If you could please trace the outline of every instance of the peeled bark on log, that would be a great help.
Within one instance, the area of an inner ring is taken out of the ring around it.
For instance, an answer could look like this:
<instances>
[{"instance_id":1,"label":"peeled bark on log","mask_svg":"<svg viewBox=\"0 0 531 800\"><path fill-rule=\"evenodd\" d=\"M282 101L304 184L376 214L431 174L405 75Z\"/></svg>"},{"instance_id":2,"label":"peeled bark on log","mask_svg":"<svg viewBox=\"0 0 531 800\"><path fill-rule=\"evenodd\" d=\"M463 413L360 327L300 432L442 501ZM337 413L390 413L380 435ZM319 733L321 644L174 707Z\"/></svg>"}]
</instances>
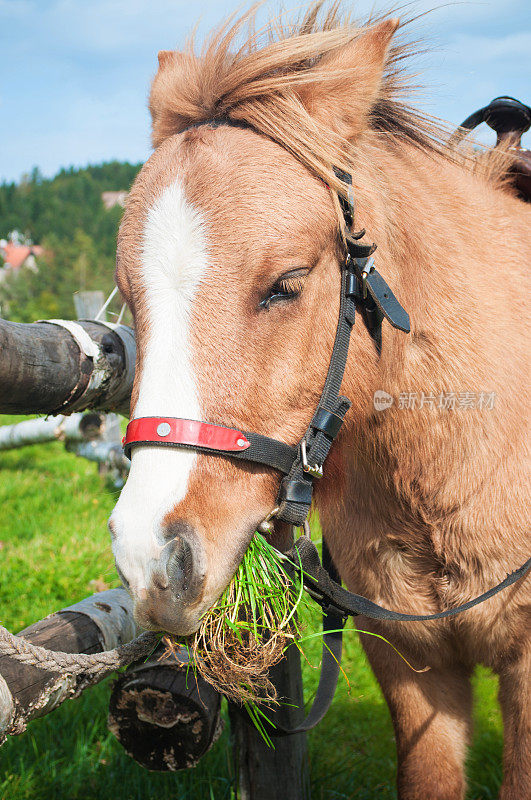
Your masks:
<instances>
[{"instance_id":1,"label":"peeled bark on log","mask_svg":"<svg viewBox=\"0 0 531 800\"><path fill-rule=\"evenodd\" d=\"M110 698L108 727L122 745L129 756L146 769L154 771L175 771L196 766L201 757L207 752L220 735L223 726L220 717L220 695L198 675L186 668L186 654L183 650L177 657L171 656L160 661L163 652L159 649L147 663L131 667L116 681Z\"/></svg>"},{"instance_id":2,"label":"peeled bark on log","mask_svg":"<svg viewBox=\"0 0 531 800\"><path fill-rule=\"evenodd\" d=\"M71 331L50 321L27 324L0 320L0 414L26 414L39 413L50 414L69 413L89 408L107 411L116 410L128 416L135 364L135 342L133 330L123 325L112 328L102 322L80 321L75 323L92 339L89 356L74 335L80 330L74 327Z\"/></svg>"},{"instance_id":3,"label":"peeled bark on log","mask_svg":"<svg viewBox=\"0 0 531 800\"><path fill-rule=\"evenodd\" d=\"M132 601L123 587L98 593L56 613L26 628L18 634L32 643L57 651L73 653L96 653L112 649L133 639L139 632L133 619ZM15 735L23 732L29 720L46 714L58 707L65 700L76 695L82 688L82 681L67 673L56 673L42 670L38 667L21 663L9 655L0 655L0 744L6 735Z\"/></svg>"},{"instance_id":4,"label":"peeled bark on log","mask_svg":"<svg viewBox=\"0 0 531 800\"><path fill-rule=\"evenodd\" d=\"M14 717L15 709L14 700L7 684L0 674L0 737L5 730L11 725Z\"/></svg>"}]
</instances>

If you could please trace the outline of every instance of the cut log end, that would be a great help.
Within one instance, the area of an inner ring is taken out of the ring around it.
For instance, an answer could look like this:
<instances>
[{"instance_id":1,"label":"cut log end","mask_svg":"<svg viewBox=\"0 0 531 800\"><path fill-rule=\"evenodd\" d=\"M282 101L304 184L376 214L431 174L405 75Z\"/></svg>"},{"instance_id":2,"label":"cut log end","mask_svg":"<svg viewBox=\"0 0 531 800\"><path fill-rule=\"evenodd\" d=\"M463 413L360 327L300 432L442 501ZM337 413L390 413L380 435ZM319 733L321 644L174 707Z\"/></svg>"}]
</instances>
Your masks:
<instances>
[{"instance_id":1,"label":"cut log end","mask_svg":"<svg viewBox=\"0 0 531 800\"><path fill-rule=\"evenodd\" d=\"M181 666L157 662L150 668L145 665L131 668L115 682L111 696L109 710L108 727L122 745L129 756L142 766L152 771L174 771L194 767L218 738L223 726L220 717L220 695L198 676L197 680L191 671Z\"/></svg>"}]
</instances>

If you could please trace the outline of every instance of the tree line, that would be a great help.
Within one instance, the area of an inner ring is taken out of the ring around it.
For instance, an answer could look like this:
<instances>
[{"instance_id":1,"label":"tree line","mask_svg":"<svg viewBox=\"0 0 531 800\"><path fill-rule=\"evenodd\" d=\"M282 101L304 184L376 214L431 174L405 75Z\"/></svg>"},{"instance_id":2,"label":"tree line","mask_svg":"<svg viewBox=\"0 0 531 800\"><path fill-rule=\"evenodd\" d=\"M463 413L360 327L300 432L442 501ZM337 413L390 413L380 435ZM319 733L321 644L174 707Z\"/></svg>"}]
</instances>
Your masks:
<instances>
[{"instance_id":1,"label":"tree line","mask_svg":"<svg viewBox=\"0 0 531 800\"><path fill-rule=\"evenodd\" d=\"M101 289L107 295L113 287L113 279L117 232L123 210L119 205L107 210L101 200L102 191L128 191L141 165L114 161L95 166L63 169L53 178L44 178L36 168L17 183L0 183L0 238L7 238L11 231L18 230L34 243L44 246L44 255L37 260L39 270L35 273L23 268L15 272L10 272L0 284L1 316L17 321L28 322L41 318L58 317L73 318L75 314L72 296L75 291Z\"/></svg>"}]
</instances>

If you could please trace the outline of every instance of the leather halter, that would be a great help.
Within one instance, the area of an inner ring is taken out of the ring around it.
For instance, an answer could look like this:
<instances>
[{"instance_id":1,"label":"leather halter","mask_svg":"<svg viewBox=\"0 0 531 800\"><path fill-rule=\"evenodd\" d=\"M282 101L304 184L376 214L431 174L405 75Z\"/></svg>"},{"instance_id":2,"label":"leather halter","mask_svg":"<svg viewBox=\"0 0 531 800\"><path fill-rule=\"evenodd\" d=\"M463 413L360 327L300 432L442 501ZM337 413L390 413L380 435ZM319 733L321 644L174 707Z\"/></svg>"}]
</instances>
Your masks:
<instances>
[{"instance_id":1,"label":"leather halter","mask_svg":"<svg viewBox=\"0 0 531 800\"><path fill-rule=\"evenodd\" d=\"M351 404L349 400L339 394L346 364L351 333L355 318L355 310L359 309L379 354L381 346L381 326L385 317L393 327L409 333L409 317L375 267L372 255L376 248L375 244L363 244L358 241L365 234L364 230L356 233L351 230L354 220L354 205L351 175L335 169L336 174L345 185L345 198L340 198L346 229L345 239L346 255L341 267L340 309L336 334L324 387L317 408L301 441L293 446L258 433L238 430L205 422L167 417L147 417L130 420L123 442L125 454L130 457L132 448L139 445L152 445L189 448L238 460L247 460L276 470L283 474L276 507L269 516L300 527L307 518L311 506L314 480L323 476L323 465ZM229 119L214 124L231 124Z\"/></svg>"}]
</instances>

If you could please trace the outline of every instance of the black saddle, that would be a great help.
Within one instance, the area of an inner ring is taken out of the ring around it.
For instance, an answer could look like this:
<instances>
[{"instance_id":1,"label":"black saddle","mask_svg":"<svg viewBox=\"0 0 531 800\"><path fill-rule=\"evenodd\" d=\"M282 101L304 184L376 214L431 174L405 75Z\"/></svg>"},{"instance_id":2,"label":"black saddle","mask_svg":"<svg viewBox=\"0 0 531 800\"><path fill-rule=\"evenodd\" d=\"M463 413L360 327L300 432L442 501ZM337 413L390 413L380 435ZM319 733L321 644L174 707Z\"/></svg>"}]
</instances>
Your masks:
<instances>
[{"instance_id":1,"label":"black saddle","mask_svg":"<svg viewBox=\"0 0 531 800\"><path fill-rule=\"evenodd\" d=\"M516 158L510 169L510 173L519 196L524 201L531 202L531 150L523 149L521 145L522 135L531 128L531 108L523 103L509 96L501 96L494 99L486 106L476 111L463 122L456 133L456 139L460 140L469 132L484 122L496 132L497 136L496 146L510 146L516 153Z\"/></svg>"}]
</instances>

